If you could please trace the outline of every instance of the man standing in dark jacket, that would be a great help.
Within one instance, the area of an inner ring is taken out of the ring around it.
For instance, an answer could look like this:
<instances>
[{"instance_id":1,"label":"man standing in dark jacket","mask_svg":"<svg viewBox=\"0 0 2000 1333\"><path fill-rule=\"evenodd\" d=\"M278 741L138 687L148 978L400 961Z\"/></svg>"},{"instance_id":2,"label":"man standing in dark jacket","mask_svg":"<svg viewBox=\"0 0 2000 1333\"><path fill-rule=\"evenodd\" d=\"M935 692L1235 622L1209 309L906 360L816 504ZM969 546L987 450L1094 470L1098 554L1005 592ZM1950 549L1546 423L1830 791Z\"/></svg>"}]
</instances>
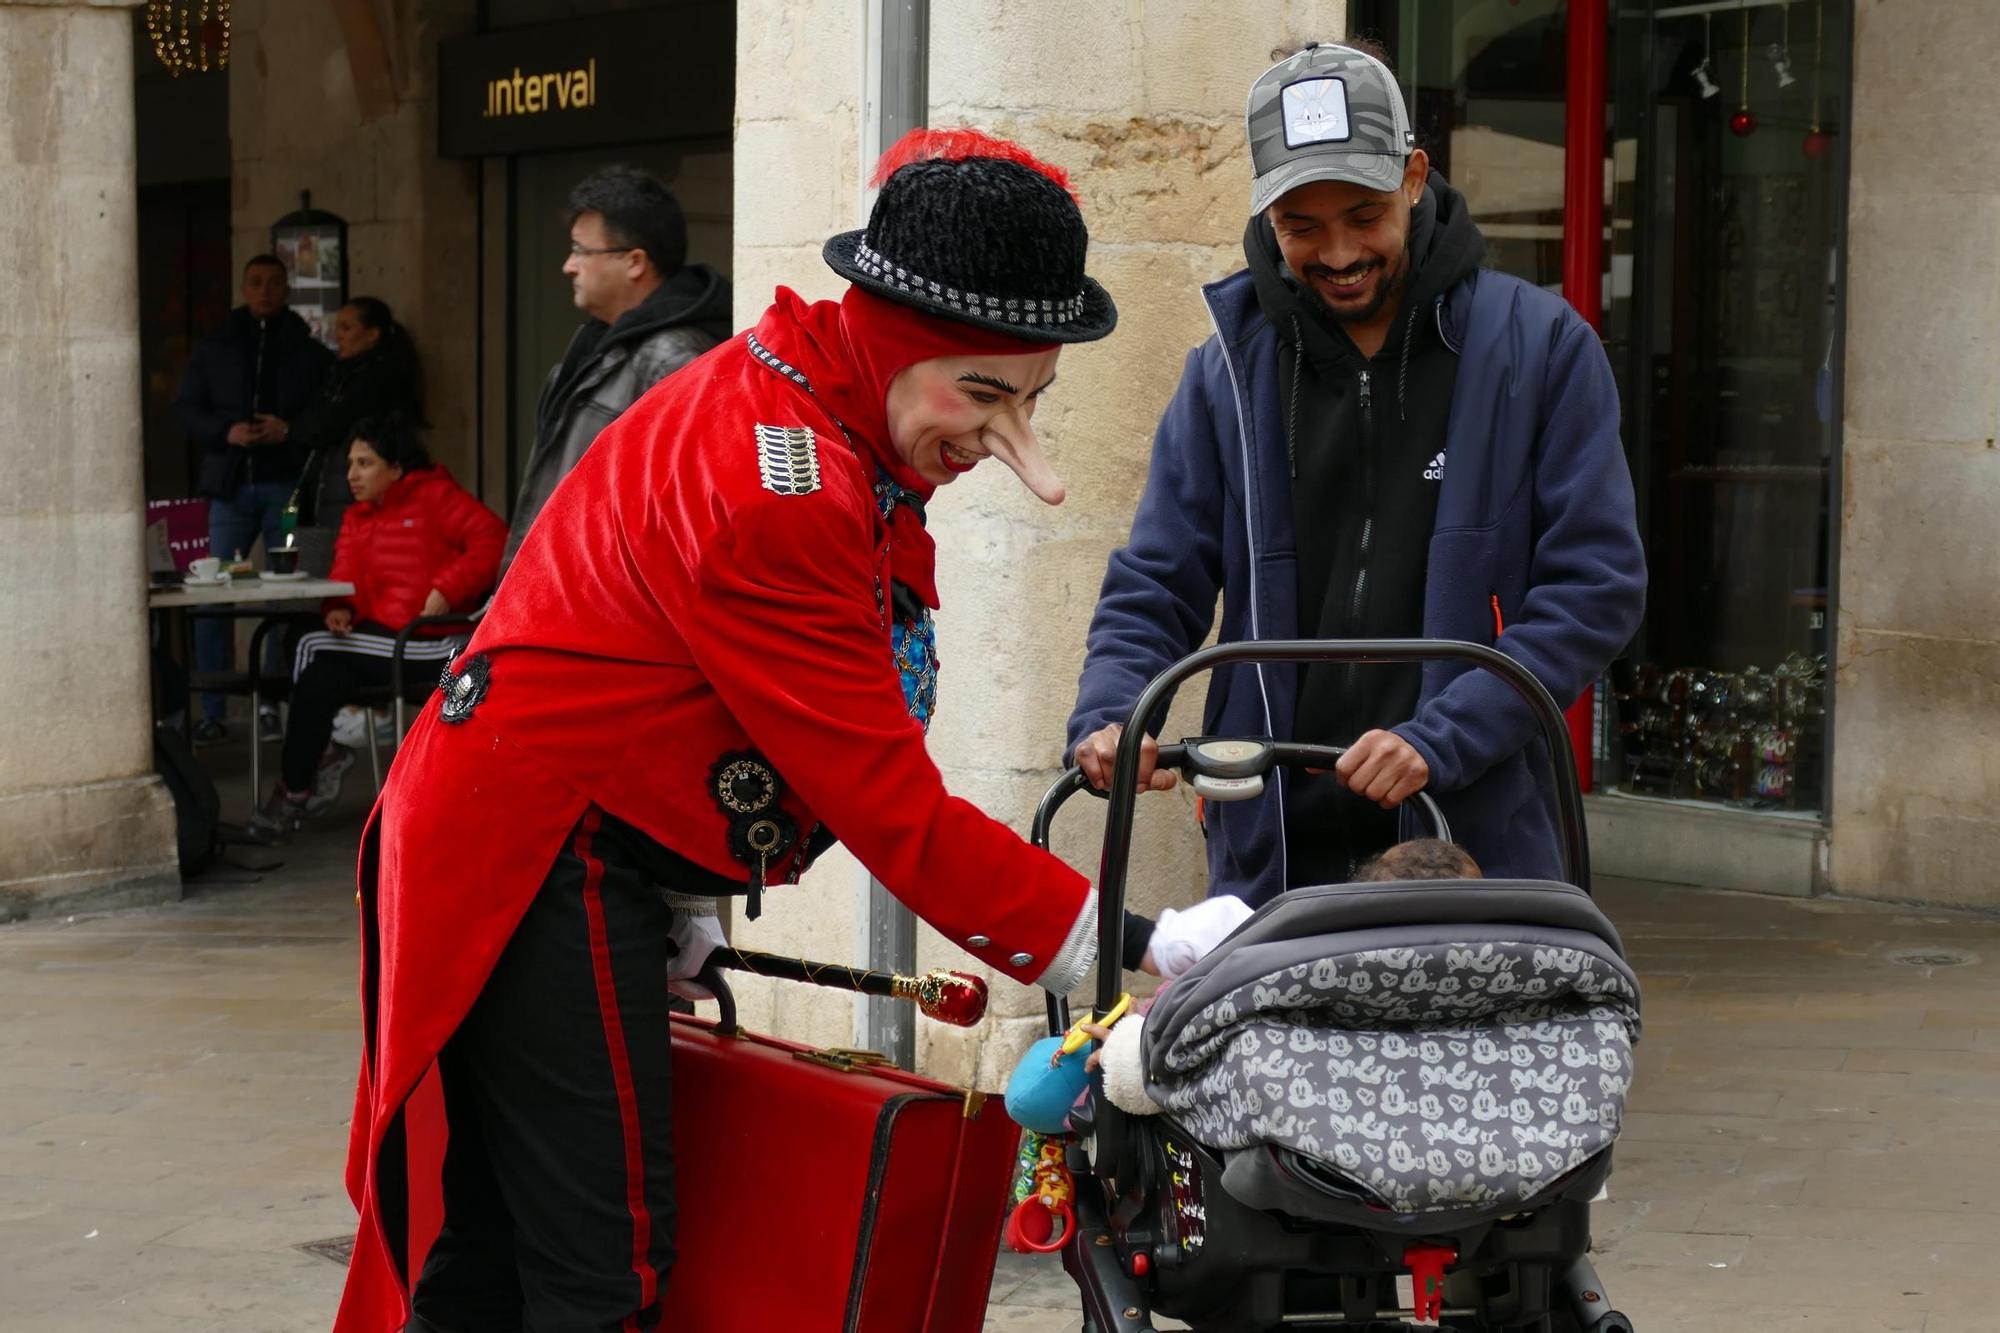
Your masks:
<instances>
[{"instance_id":1,"label":"man standing in dark jacket","mask_svg":"<svg viewBox=\"0 0 2000 1333\"><path fill-rule=\"evenodd\" d=\"M209 553L226 561L253 548L260 533L269 547L279 540L280 517L301 472L305 450L290 441L290 424L315 393L333 357L314 339L304 321L287 307L288 273L277 257L263 253L248 260L243 273L243 305L233 310L224 324L197 344L181 380L176 406L183 429L200 452L198 492L209 500ZM196 664L203 671L221 671L228 660L228 623L202 619L195 629ZM194 739L205 742L222 738L225 701L220 694L206 694Z\"/></svg>"},{"instance_id":2,"label":"man standing in dark jacket","mask_svg":"<svg viewBox=\"0 0 2000 1333\"><path fill-rule=\"evenodd\" d=\"M575 304L589 318L576 332L561 362L551 370L538 403L536 440L514 508L502 569L503 576L549 496L601 431L651 387L729 336L730 294L727 280L709 265L686 265L686 223L679 201L663 183L647 173L623 166L599 170L576 185L569 198L570 246L563 270L572 280Z\"/></svg>"},{"instance_id":3,"label":"man standing in dark jacket","mask_svg":"<svg viewBox=\"0 0 2000 1333\"><path fill-rule=\"evenodd\" d=\"M1254 177L1244 271L1204 290L1217 333L1193 355L1157 435L1148 483L1128 545L1113 553L1093 623L1069 738L1076 760L1099 786L1107 785L1123 719L1147 680L1204 641L1222 596L1221 639L1442 637L1491 644L1527 666L1565 705L1601 673L1639 625L1646 579L1610 368L1595 334L1558 297L1479 265L1486 248L1463 199L1415 148L1400 88L1377 55L1351 46L1312 44L1264 72L1251 91L1248 115ZM1458 665L1271 666L1225 669L1210 681L1204 733L1285 737L1350 746L1334 773L1279 776L1257 800L1206 807L1212 888L1260 903L1286 887L1339 881L1399 836L1402 801L1429 789L1488 875L1555 877L1562 872L1533 717L1502 682ZM1172 773L1152 773L1150 740L1141 779L1157 789L1173 785ZM1127 940L1128 963L1144 952L1144 937Z\"/></svg>"}]
</instances>

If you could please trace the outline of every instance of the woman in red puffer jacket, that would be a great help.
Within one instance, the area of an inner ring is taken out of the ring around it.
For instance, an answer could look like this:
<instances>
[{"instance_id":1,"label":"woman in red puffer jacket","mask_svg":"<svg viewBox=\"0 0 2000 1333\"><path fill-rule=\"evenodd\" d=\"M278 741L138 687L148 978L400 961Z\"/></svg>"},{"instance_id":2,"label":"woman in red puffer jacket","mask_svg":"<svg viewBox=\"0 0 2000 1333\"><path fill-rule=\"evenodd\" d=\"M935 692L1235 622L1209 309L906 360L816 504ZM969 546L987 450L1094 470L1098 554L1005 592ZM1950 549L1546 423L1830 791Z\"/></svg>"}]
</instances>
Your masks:
<instances>
[{"instance_id":1,"label":"woman in red puffer jacket","mask_svg":"<svg viewBox=\"0 0 2000 1333\"><path fill-rule=\"evenodd\" d=\"M345 512L330 577L355 585L353 596L328 600L322 609L326 630L304 634L295 648L292 693L279 779L257 815L257 822L280 834L331 804L355 752L330 742L333 720L340 707L362 690L390 684L395 635L415 618L477 607L494 585L507 531L504 521L431 462L410 419L395 415L357 422L349 442L348 484L355 503ZM405 648L406 683L415 702L430 693L440 665L456 651L456 642L438 637L412 638Z\"/></svg>"}]
</instances>

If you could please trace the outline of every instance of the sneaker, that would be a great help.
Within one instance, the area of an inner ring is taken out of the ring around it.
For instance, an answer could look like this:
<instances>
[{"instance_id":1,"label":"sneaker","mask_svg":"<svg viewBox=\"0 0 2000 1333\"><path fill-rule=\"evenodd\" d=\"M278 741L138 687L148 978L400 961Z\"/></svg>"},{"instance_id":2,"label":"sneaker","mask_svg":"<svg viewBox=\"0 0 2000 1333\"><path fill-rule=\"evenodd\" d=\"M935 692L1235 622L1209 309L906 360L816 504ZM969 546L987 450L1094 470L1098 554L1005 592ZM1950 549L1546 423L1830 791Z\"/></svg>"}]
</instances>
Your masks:
<instances>
[{"instance_id":1,"label":"sneaker","mask_svg":"<svg viewBox=\"0 0 2000 1333\"><path fill-rule=\"evenodd\" d=\"M270 793L251 818L251 826L281 838L296 830L304 817L307 795L290 793L281 779L274 783Z\"/></svg>"},{"instance_id":2,"label":"sneaker","mask_svg":"<svg viewBox=\"0 0 2000 1333\"><path fill-rule=\"evenodd\" d=\"M366 728L370 714L368 710L356 705L347 705L340 709L334 720L331 735L332 743L354 750L365 747L368 741Z\"/></svg>"},{"instance_id":3,"label":"sneaker","mask_svg":"<svg viewBox=\"0 0 2000 1333\"><path fill-rule=\"evenodd\" d=\"M274 705L263 705L259 710L259 743L268 743L281 742L283 738L283 725L279 709Z\"/></svg>"},{"instance_id":4,"label":"sneaker","mask_svg":"<svg viewBox=\"0 0 2000 1333\"><path fill-rule=\"evenodd\" d=\"M356 751L338 744L330 744L323 755L315 775L314 785L303 805L303 813L309 816L317 816L332 806L338 798L345 774L356 762Z\"/></svg>"},{"instance_id":5,"label":"sneaker","mask_svg":"<svg viewBox=\"0 0 2000 1333\"><path fill-rule=\"evenodd\" d=\"M195 727L191 742L197 747L204 747L224 742L229 738L226 724L218 718L204 718Z\"/></svg>"}]
</instances>

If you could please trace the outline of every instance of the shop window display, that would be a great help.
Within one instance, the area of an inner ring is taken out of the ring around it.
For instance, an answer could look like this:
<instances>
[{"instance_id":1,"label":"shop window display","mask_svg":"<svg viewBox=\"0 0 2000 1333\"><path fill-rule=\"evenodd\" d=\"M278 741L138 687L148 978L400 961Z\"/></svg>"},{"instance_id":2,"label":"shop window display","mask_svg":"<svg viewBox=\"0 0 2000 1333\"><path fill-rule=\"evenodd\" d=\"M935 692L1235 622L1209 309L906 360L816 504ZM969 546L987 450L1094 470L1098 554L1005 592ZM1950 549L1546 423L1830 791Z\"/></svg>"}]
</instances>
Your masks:
<instances>
[{"instance_id":1,"label":"shop window display","mask_svg":"<svg viewBox=\"0 0 2000 1333\"><path fill-rule=\"evenodd\" d=\"M1610 264L1606 340L1625 389L1625 428L1653 576L1646 626L1609 683L1600 783L1638 794L1720 802L1744 808L1810 812L1822 808L1826 781L1827 681L1832 489L1839 450L1838 369L1848 5L1827 0L1742 6L1655 5L1650 18L1621 7L1613 21L1610 121L1614 172Z\"/></svg>"},{"instance_id":2,"label":"shop window display","mask_svg":"<svg viewBox=\"0 0 2000 1333\"><path fill-rule=\"evenodd\" d=\"M1600 689L1596 785L1637 794L1803 813L1821 810L1826 790L1831 506L1839 448L1839 364L1850 0L1750 0L1741 4L1657 3L1610 6L1602 332L1619 386L1652 583L1643 631ZM1356 0L1353 21L1385 39L1409 96L1420 143L1469 201L1494 266L1561 291L1568 0Z\"/></svg>"}]
</instances>

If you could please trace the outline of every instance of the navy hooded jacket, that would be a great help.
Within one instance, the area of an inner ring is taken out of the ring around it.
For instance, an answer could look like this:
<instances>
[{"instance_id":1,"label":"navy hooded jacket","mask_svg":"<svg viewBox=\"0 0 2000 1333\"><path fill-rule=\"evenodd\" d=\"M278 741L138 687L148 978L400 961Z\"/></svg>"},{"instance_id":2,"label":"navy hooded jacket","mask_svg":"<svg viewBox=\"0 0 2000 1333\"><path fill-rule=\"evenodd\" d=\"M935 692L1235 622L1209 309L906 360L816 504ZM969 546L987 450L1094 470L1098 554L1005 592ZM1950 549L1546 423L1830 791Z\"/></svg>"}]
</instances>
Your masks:
<instances>
[{"instance_id":1,"label":"navy hooded jacket","mask_svg":"<svg viewBox=\"0 0 2000 1333\"><path fill-rule=\"evenodd\" d=\"M1564 706L1596 679L1639 628L1647 579L1629 471L1619 436L1620 403L1607 359L1595 332L1560 298L1512 276L1483 268L1436 298L1430 316L1459 361L1446 434L1446 460L1427 560L1424 636L1489 644L1526 666ZM1148 680L1204 643L1221 596L1220 641L1298 638L1298 580L1275 333L1260 308L1249 273L1240 272L1203 290L1216 333L1192 353L1156 434L1148 481L1127 545L1113 552L1090 629L1068 749L1106 724L1124 721ZM1415 716L1394 728L1427 762L1431 791L1465 845L1490 877L1562 878L1550 780L1536 722L1527 705L1497 676L1456 663L1426 663ZM1262 904L1289 884L1280 771L1259 799L1205 805L1211 890ZM1297 703L1295 664L1225 666L1209 679L1203 734L1290 737ZM1495 599L1505 631L1495 635Z\"/></svg>"}]
</instances>

